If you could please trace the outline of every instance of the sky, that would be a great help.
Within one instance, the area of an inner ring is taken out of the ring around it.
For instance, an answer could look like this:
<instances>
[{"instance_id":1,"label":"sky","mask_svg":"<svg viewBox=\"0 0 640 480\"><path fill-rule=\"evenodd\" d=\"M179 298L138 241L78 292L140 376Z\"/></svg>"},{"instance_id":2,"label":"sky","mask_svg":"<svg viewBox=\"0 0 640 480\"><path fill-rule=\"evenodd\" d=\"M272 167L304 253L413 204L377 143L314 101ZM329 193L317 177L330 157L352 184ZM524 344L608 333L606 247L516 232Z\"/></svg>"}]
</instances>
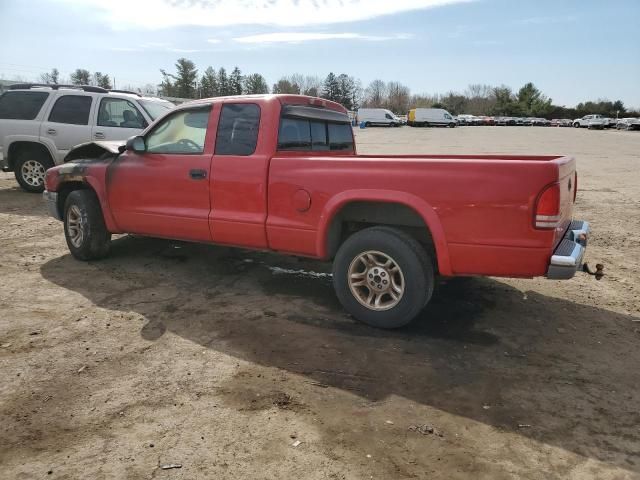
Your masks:
<instances>
[{"instance_id":1,"label":"sky","mask_svg":"<svg viewBox=\"0 0 640 480\"><path fill-rule=\"evenodd\" d=\"M579 102L598 99L621 100L629 107L640 108L640 0L295 0L34 0L30 1L0 0L0 79L36 80L39 74L58 67L64 79L77 67L106 73L115 79L117 87L160 83L160 69L173 71L176 58L185 57L195 62L201 73L207 66L231 68L238 66L244 74L261 73L271 85L284 75L295 73L325 77L329 72L346 73L360 79L364 87L374 79L402 82L414 93L463 92L469 84L508 85L516 90L530 80L558 105L573 106Z\"/></svg>"}]
</instances>

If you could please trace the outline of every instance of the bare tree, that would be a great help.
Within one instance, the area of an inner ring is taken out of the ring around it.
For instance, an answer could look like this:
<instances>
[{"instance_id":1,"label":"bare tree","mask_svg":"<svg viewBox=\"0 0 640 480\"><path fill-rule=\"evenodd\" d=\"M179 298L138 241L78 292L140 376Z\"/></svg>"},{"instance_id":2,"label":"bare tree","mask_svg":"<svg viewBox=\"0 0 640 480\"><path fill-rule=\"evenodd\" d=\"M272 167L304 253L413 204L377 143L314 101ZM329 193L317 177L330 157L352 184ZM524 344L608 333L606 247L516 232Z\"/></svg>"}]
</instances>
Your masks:
<instances>
[{"instance_id":1,"label":"bare tree","mask_svg":"<svg viewBox=\"0 0 640 480\"><path fill-rule=\"evenodd\" d=\"M410 96L410 89L398 82L390 82L387 84L388 96L387 108L398 114L402 114L408 111Z\"/></svg>"},{"instance_id":2,"label":"bare tree","mask_svg":"<svg viewBox=\"0 0 640 480\"><path fill-rule=\"evenodd\" d=\"M381 107L386 106L388 98L388 91L387 86L384 81L380 80L373 80L369 85L364 92L364 98L363 105L367 107Z\"/></svg>"}]
</instances>

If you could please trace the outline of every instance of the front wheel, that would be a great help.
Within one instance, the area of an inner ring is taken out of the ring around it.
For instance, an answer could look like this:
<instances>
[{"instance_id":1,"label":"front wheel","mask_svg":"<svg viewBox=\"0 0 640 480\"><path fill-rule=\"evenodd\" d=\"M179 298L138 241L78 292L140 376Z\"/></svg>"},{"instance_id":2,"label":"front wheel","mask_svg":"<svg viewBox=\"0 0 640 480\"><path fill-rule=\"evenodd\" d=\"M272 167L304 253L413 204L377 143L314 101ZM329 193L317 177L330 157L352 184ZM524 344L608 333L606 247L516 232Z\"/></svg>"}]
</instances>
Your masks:
<instances>
[{"instance_id":1,"label":"front wheel","mask_svg":"<svg viewBox=\"0 0 640 480\"><path fill-rule=\"evenodd\" d=\"M96 194L91 190L77 190L70 193L66 200L64 210L64 229L66 241L71 254L78 260L92 260L101 258L107 255L110 247L111 235L106 228L100 205Z\"/></svg>"},{"instance_id":2,"label":"front wheel","mask_svg":"<svg viewBox=\"0 0 640 480\"><path fill-rule=\"evenodd\" d=\"M381 226L368 228L355 233L344 242L338 251L333 266L333 283L337 296L344 308L358 320L373 327L389 329L402 327L413 321L430 299L433 291L434 277L432 262L424 248L412 237L401 231L394 228Z\"/></svg>"}]
</instances>

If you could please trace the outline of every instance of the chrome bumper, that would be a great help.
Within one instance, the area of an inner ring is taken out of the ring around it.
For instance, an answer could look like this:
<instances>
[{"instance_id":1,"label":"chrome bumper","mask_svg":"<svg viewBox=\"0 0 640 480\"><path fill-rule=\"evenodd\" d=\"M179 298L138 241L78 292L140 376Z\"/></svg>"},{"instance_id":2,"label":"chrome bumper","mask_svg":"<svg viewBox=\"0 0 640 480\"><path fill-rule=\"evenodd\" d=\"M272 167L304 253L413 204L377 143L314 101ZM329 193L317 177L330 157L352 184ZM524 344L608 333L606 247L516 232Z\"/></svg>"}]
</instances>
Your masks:
<instances>
[{"instance_id":1,"label":"chrome bumper","mask_svg":"<svg viewBox=\"0 0 640 480\"><path fill-rule=\"evenodd\" d=\"M43 193L43 198L46 204L49 215L54 218L61 221L62 219L58 207L58 192L50 192L45 190Z\"/></svg>"},{"instance_id":2,"label":"chrome bumper","mask_svg":"<svg viewBox=\"0 0 640 480\"><path fill-rule=\"evenodd\" d=\"M557 247L551 257L546 276L547 278L558 280L569 279L573 277L577 271L582 269L583 261L590 232L590 227L587 221L574 220L569 227L563 239Z\"/></svg>"}]
</instances>

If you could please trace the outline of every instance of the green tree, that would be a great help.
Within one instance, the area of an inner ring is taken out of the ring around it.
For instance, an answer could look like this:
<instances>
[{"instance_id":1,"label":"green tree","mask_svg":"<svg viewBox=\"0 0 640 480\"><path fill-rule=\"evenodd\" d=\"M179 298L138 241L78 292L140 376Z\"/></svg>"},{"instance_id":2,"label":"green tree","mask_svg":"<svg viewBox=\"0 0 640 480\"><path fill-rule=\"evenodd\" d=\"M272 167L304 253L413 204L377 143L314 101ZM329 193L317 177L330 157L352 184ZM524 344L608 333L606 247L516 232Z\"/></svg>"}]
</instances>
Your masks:
<instances>
[{"instance_id":1,"label":"green tree","mask_svg":"<svg viewBox=\"0 0 640 480\"><path fill-rule=\"evenodd\" d=\"M535 87L533 83L529 82L520 89L517 96L518 102L524 114L530 116L535 116L546 115L551 109L551 99L548 99L540 90Z\"/></svg>"},{"instance_id":2,"label":"green tree","mask_svg":"<svg viewBox=\"0 0 640 480\"><path fill-rule=\"evenodd\" d=\"M221 67L218 72L218 95L223 96L230 95L230 91L229 80L225 68Z\"/></svg>"},{"instance_id":3,"label":"green tree","mask_svg":"<svg viewBox=\"0 0 640 480\"><path fill-rule=\"evenodd\" d=\"M229 95L242 95L243 91L243 78L240 69L236 66L231 73L229 77Z\"/></svg>"},{"instance_id":4,"label":"green tree","mask_svg":"<svg viewBox=\"0 0 640 480\"><path fill-rule=\"evenodd\" d=\"M300 94L300 88L298 84L292 83L288 78L282 77L278 82L273 85L272 93L277 94Z\"/></svg>"},{"instance_id":5,"label":"green tree","mask_svg":"<svg viewBox=\"0 0 640 480\"><path fill-rule=\"evenodd\" d=\"M110 79L108 74L103 74L100 72L95 72L93 77L94 79L95 84L100 87L107 89L111 89L112 87Z\"/></svg>"},{"instance_id":6,"label":"green tree","mask_svg":"<svg viewBox=\"0 0 640 480\"><path fill-rule=\"evenodd\" d=\"M326 78L323 85L321 94L322 98L325 98L334 101L339 101L340 95L340 85L337 78L333 72L330 72Z\"/></svg>"},{"instance_id":7,"label":"green tree","mask_svg":"<svg viewBox=\"0 0 640 480\"><path fill-rule=\"evenodd\" d=\"M244 89L246 94L265 94L269 93L269 88L267 83L264 77L257 73L246 76L244 83Z\"/></svg>"},{"instance_id":8,"label":"green tree","mask_svg":"<svg viewBox=\"0 0 640 480\"><path fill-rule=\"evenodd\" d=\"M85 69L77 69L70 75L71 83L74 85L89 85L91 81L91 75L89 71Z\"/></svg>"},{"instance_id":9,"label":"green tree","mask_svg":"<svg viewBox=\"0 0 640 480\"><path fill-rule=\"evenodd\" d=\"M214 97L218 95L218 80L216 72L213 68L209 66L205 71L200 81L201 95L202 98L207 98Z\"/></svg>"},{"instance_id":10,"label":"green tree","mask_svg":"<svg viewBox=\"0 0 640 480\"><path fill-rule=\"evenodd\" d=\"M183 98L196 98L196 81L198 72L193 62L185 58L181 58L177 60L175 65L176 69L176 74L172 76L174 80L174 86L177 96Z\"/></svg>"}]
</instances>

